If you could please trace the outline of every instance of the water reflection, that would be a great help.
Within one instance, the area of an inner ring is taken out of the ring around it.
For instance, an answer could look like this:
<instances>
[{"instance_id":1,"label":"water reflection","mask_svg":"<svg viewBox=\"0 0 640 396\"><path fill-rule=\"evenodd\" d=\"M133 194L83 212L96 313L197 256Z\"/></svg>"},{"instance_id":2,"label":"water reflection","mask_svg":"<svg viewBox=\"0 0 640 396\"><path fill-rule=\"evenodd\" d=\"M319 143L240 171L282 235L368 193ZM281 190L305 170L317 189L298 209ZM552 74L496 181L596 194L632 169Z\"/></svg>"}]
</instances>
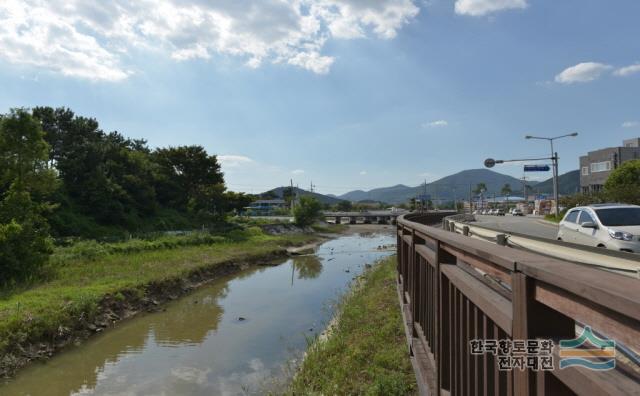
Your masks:
<instances>
[{"instance_id":1,"label":"water reflection","mask_svg":"<svg viewBox=\"0 0 640 396\"><path fill-rule=\"evenodd\" d=\"M186 302L182 305L182 309L177 310L171 315L160 315L158 319L152 324L155 340L159 345L167 346L178 345L196 345L202 343L209 332L216 332L218 324L224 313L224 308L218 303L219 299L226 297L228 293L228 283L218 283L209 288L209 293L203 296L185 297Z\"/></svg>"},{"instance_id":2,"label":"water reflection","mask_svg":"<svg viewBox=\"0 0 640 396\"><path fill-rule=\"evenodd\" d=\"M314 255L296 257L273 267L257 267L218 280L166 306L166 311L148 314L120 323L117 327L55 357L43 364L35 364L23 371L15 378L0 387L0 395L45 395L49 396L77 394L119 395L165 395L261 394L267 385L277 377L293 356L292 351L301 352L306 346L306 337L321 331L332 314L326 310L326 303L340 293L366 264L391 253L377 250L377 246L393 243L391 235L346 236L324 243Z\"/></svg>"},{"instance_id":3,"label":"water reflection","mask_svg":"<svg viewBox=\"0 0 640 396\"><path fill-rule=\"evenodd\" d=\"M292 263L294 269L297 273L297 279L313 279L318 277L321 273L323 269L323 265L318 256L314 255L310 255L293 258Z\"/></svg>"}]
</instances>

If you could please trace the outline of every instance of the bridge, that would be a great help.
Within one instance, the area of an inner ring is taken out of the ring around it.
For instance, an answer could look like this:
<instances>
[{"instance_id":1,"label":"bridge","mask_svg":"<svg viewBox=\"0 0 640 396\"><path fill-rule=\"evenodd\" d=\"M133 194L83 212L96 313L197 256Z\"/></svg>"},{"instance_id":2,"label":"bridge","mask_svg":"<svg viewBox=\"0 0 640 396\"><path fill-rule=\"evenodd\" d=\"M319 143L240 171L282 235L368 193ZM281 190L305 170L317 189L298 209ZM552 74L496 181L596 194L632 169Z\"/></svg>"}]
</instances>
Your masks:
<instances>
[{"instance_id":1,"label":"bridge","mask_svg":"<svg viewBox=\"0 0 640 396\"><path fill-rule=\"evenodd\" d=\"M398 216L409 213L407 210L400 209L398 210L381 210L375 211L353 212L324 212L325 220L334 218L335 224L341 224L343 219L348 219L348 224L357 224L359 220L361 223L368 224L376 223L381 224L395 224Z\"/></svg>"},{"instance_id":2,"label":"bridge","mask_svg":"<svg viewBox=\"0 0 640 396\"><path fill-rule=\"evenodd\" d=\"M636 354L640 349L640 289L638 279L540 254L490 243L429 225L441 223L445 216L435 213L421 215L407 214L397 219L397 283L409 353L421 395L616 395L639 394L640 378ZM594 336L580 339L564 349L559 346L560 340L575 340L592 329ZM594 371L583 364L572 364L582 359L610 369ZM615 340L615 348L603 346ZM615 367L606 366L613 361Z\"/></svg>"}]
</instances>

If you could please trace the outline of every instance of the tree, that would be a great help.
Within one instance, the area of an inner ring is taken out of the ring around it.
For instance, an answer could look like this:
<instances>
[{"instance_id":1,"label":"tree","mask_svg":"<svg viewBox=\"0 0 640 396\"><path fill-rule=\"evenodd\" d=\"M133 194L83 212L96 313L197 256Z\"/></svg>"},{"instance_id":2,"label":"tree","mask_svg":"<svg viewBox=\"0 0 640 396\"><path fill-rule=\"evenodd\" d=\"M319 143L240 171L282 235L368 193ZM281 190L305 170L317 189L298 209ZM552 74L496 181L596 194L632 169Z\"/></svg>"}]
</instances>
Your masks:
<instances>
[{"instance_id":1,"label":"tree","mask_svg":"<svg viewBox=\"0 0 640 396\"><path fill-rule=\"evenodd\" d=\"M51 147L48 164L57 170L64 187L58 199L63 213L78 211L102 223L117 225L133 228L138 218L153 214L157 207L156 194L154 184L154 165L151 160L149 151L144 140L134 140L126 138L118 132L104 133L95 119L76 116L71 110L64 108L36 107L32 112L34 117L39 120L45 133L44 137ZM60 214L56 213L52 219L56 224L61 222L54 218ZM78 214L74 215L62 217L75 218Z\"/></svg>"},{"instance_id":2,"label":"tree","mask_svg":"<svg viewBox=\"0 0 640 396\"><path fill-rule=\"evenodd\" d=\"M293 208L293 206L296 196L296 190L292 187L284 187L282 190L282 198L285 202L285 205L289 207L289 208Z\"/></svg>"},{"instance_id":3,"label":"tree","mask_svg":"<svg viewBox=\"0 0 640 396\"><path fill-rule=\"evenodd\" d=\"M44 140L44 133L38 121L25 109L14 109L7 115L0 118L0 283L27 278L37 272L46 261L52 250L52 243L50 238L48 225L42 214L50 208L45 200L55 187L55 173L50 170L47 165L49 146Z\"/></svg>"},{"instance_id":4,"label":"tree","mask_svg":"<svg viewBox=\"0 0 640 396\"><path fill-rule=\"evenodd\" d=\"M502 187L501 192L501 194L504 196L509 196L512 192L512 191L511 187L509 183L507 183Z\"/></svg>"},{"instance_id":5,"label":"tree","mask_svg":"<svg viewBox=\"0 0 640 396\"><path fill-rule=\"evenodd\" d=\"M316 198L309 196L302 196L299 200L293 211L294 215L295 223L300 226L307 226L312 224L316 221L321 218L322 214L321 209L322 207L320 203Z\"/></svg>"},{"instance_id":6,"label":"tree","mask_svg":"<svg viewBox=\"0 0 640 396\"><path fill-rule=\"evenodd\" d=\"M337 211L348 212L352 210L353 206L351 202L350 201L342 200L336 204L336 209Z\"/></svg>"},{"instance_id":7,"label":"tree","mask_svg":"<svg viewBox=\"0 0 640 396\"><path fill-rule=\"evenodd\" d=\"M476 194L481 194L487 191L487 187L485 183L483 182L477 184L473 191Z\"/></svg>"},{"instance_id":8,"label":"tree","mask_svg":"<svg viewBox=\"0 0 640 396\"><path fill-rule=\"evenodd\" d=\"M153 158L158 166L157 172L156 191L160 203L178 210L186 210L189 203L193 204L191 209L198 209L193 207L194 202L204 203L205 197L198 196L202 194L210 194L210 186L224 184L223 173L215 155L210 156L202 146L181 146L159 149L153 152Z\"/></svg>"},{"instance_id":9,"label":"tree","mask_svg":"<svg viewBox=\"0 0 640 396\"><path fill-rule=\"evenodd\" d=\"M640 204L640 160L632 160L623 163L610 174L604 186L605 192L608 197L615 201L631 204Z\"/></svg>"},{"instance_id":10,"label":"tree","mask_svg":"<svg viewBox=\"0 0 640 396\"><path fill-rule=\"evenodd\" d=\"M235 211L236 213L240 213L255 200L255 197L251 195L239 192L228 191L224 193L225 207L227 211Z\"/></svg>"}]
</instances>

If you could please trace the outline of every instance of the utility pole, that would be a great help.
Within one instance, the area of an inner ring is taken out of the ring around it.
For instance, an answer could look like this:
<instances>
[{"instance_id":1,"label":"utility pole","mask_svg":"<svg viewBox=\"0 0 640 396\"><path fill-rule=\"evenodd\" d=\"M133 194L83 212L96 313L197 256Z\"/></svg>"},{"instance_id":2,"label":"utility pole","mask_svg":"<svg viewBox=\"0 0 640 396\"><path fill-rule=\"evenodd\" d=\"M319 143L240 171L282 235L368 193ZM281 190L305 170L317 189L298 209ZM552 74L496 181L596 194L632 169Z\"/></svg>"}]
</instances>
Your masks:
<instances>
[{"instance_id":1,"label":"utility pole","mask_svg":"<svg viewBox=\"0 0 640 396\"><path fill-rule=\"evenodd\" d=\"M426 178L424 181L424 185L423 202L423 206L425 206L427 211L428 211L427 202L427 193Z\"/></svg>"},{"instance_id":2,"label":"utility pole","mask_svg":"<svg viewBox=\"0 0 640 396\"><path fill-rule=\"evenodd\" d=\"M294 195L293 182L291 178L290 181L290 209L293 210L294 204Z\"/></svg>"},{"instance_id":3,"label":"utility pole","mask_svg":"<svg viewBox=\"0 0 640 396\"><path fill-rule=\"evenodd\" d=\"M472 186L470 182L469 185L469 214L471 214L473 213L472 198Z\"/></svg>"},{"instance_id":4,"label":"utility pole","mask_svg":"<svg viewBox=\"0 0 640 396\"><path fill-rule=\"evenodd\" d=\"M434 198L433 202L434 204L434 208L437 212L438 209L437 202L438 202L437 191L437 184L434 184Z\"/></svg>"},{"instance_id":5,"label":"utility pole","mask_svg":"<svg viewBox=\"0 0 640 396\"><path fill-rule=\"evenodd\" d=\"M456 189L455 185L452 187L453 191L453 206L455 211L457 212L457 208L456 195Z\"/></svg>"}]
</instances>

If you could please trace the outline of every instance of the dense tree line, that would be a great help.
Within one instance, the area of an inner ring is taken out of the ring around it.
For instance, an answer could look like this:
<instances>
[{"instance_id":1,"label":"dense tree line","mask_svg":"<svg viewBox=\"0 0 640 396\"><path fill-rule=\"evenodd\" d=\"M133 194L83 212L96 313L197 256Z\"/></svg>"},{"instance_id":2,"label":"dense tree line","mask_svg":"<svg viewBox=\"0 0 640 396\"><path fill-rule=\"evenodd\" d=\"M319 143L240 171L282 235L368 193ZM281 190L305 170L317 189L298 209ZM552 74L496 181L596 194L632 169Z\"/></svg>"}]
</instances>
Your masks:
<instances>
[{"instance_id":1,"label":"dense tree line","mask_svg":"<svg viewBox=\"0 0 640 396\"><path fill-rule=\"evenodd\" d=\"M126 232L184 228L220 222L228 212L248 205L252 198L244 194L226 191L223 174L216 156L208 154L202 146L185 146L151 149L145 140L128 138L117 132L104 132L95 119L79 116L67 108L37 107L33 109L13 109L8 114L0 115L0 265L4 275L42 262L52 248L49 235L94 237Z\"/></svg>"}]
</instances>

